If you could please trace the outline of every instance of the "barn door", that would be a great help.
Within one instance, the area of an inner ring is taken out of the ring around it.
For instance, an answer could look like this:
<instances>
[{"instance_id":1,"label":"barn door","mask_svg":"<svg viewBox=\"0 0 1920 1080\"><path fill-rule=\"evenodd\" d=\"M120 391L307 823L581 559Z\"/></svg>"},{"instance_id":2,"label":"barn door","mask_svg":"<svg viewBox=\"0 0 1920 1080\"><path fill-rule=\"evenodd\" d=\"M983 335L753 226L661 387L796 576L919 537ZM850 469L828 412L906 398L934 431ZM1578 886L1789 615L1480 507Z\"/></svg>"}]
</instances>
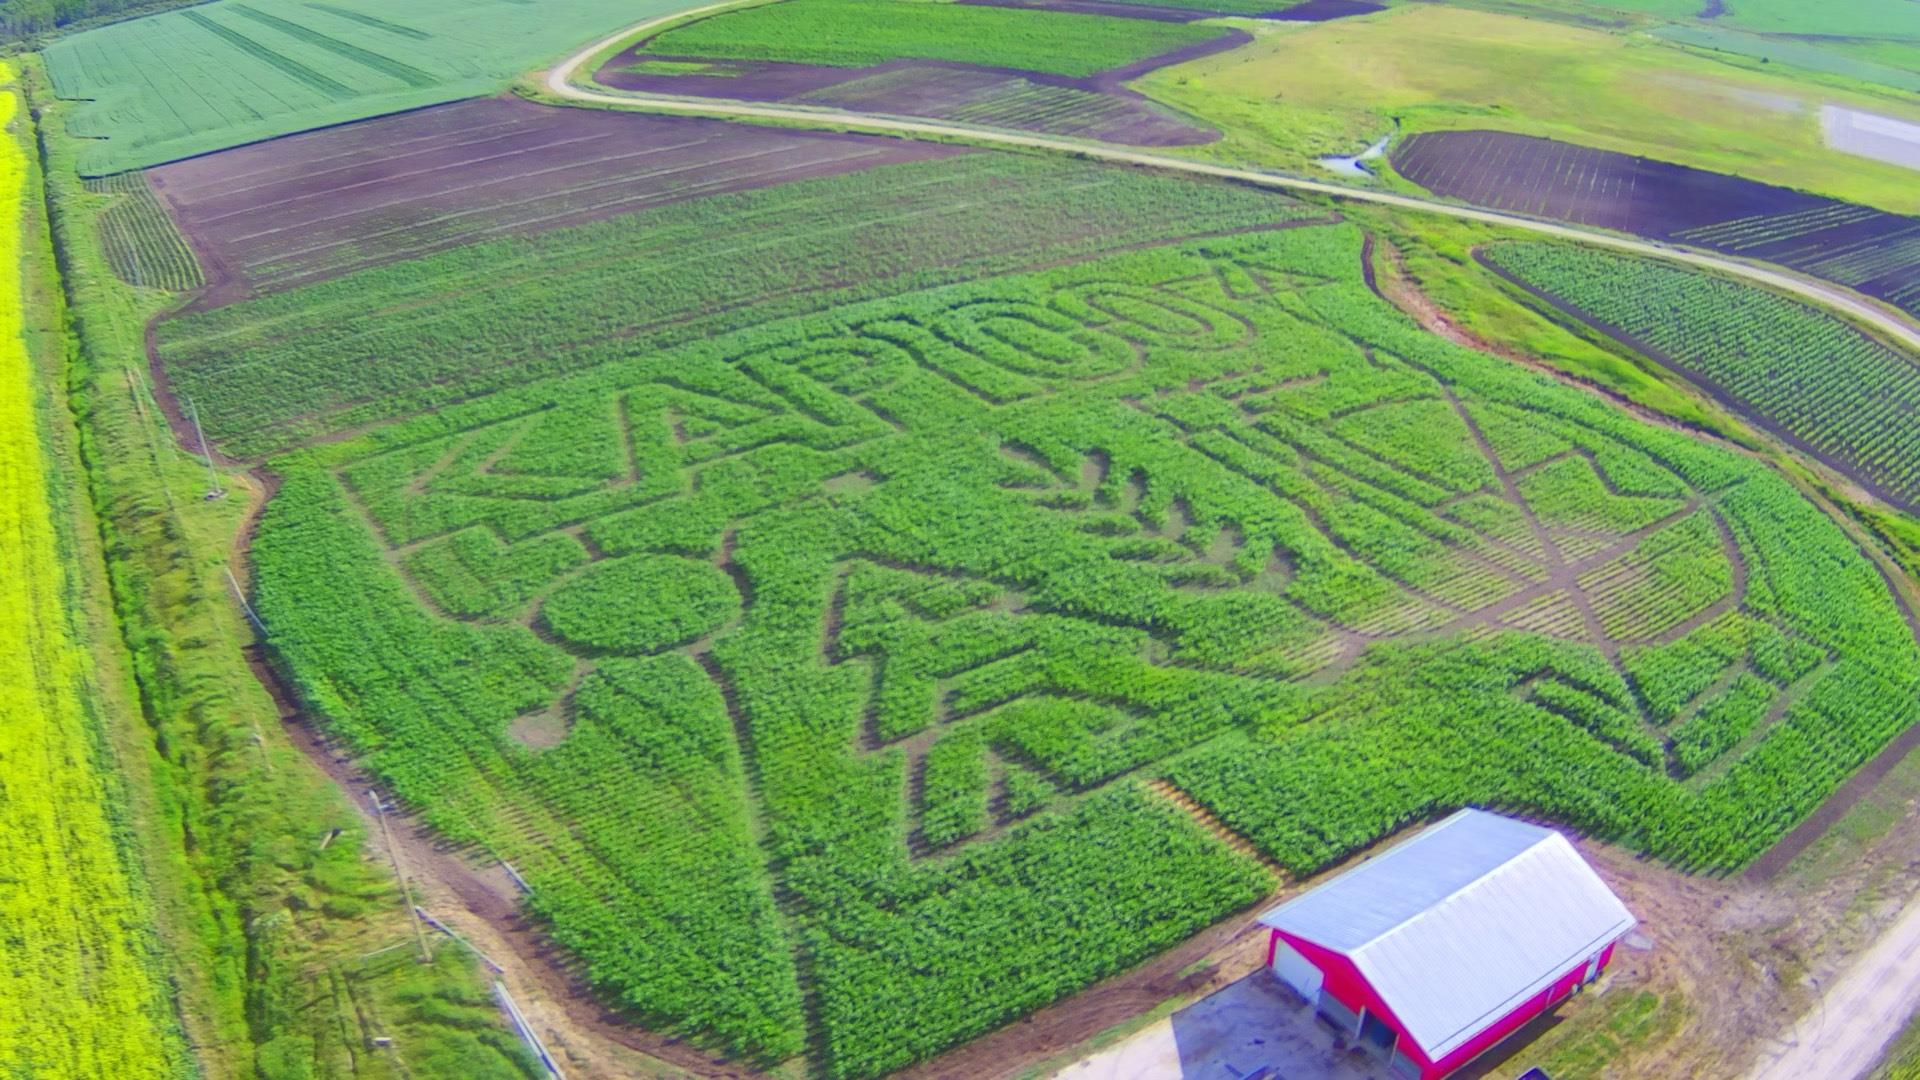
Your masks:
<instances>
[{"instance_id":1,"label":"barn door","mask_svg":"<svg viewBox=\"0 0 1920 1080\"><path fill-rule=\"evenodd\" d=\"M1273 969L1276 975L1311 1005L1318 1003L1324 979L1324 973L1283 939L1276 941L1273 958Z\"/></svg>"}]
</instances>

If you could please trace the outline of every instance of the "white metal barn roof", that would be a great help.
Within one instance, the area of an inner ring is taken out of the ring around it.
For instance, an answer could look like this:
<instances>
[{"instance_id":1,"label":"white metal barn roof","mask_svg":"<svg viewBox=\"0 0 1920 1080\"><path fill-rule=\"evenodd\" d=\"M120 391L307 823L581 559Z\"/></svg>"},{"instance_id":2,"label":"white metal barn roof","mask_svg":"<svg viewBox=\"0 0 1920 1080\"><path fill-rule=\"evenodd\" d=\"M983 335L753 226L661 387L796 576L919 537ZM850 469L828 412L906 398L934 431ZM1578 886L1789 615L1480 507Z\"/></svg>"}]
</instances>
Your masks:
<instances>
[{"instance_id":1,"label":"white metal barn roof","mask_svg":"<svg viewBox=\"0 0 1920 1080\"><path fill-rule=\"evenodd\" d=\"M1261 923L1348 956L1431 1060L1439 1060L1635 925L1635 919L1561 833L1478 810L1466 809L1262 916Z\"/></svg>"}]
</instances>

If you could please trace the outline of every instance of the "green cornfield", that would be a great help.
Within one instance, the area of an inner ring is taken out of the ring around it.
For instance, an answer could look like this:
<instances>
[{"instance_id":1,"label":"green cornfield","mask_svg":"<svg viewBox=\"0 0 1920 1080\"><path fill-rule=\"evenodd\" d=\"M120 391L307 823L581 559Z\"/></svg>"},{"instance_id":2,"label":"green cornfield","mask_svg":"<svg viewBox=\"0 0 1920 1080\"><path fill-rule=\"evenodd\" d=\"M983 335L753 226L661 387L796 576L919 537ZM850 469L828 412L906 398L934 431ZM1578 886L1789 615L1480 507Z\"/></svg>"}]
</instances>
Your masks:
<instances>
[{"instance_id":1,"label":"green cornfield","mask_svg":"<svg viewBox=\"0 0 1920 1080\"><path fill-rule=\"evenodd\" d=\"M653 1027L768 1064L815 1046L828 1076L871 1077L922 1060L1144 959L1268 893L1270 871L1225 845L1145 781L1168 780L1293 874L1318 871L1411 822L1468 803L1548 817L1691 870L1734 871L1783 835L1915 717L1920 652L1885 581L1842 529L1762 464L1624 415L1604 402L1425 333L1366 288L1353 226L1300 223L1292 204L1189 184L1214 234L947 279L899 278L830 306L729 307L693 338L622 339L496 382L419 321L380 330L379 382L346 385L387 412L348 409L293 425L271 417L301 373L301 334L272 334L397 279L492 250L484 245L183 317L160 335L174 380L227 371L258 410L208 408L217 436L264 450L283 481L256 539L257 607L300 693L392 791L452 839L512 863L533 887L526 901L607 996ZM541 290L465 324L479 355L511 355L521 312L582 320ZM466 391L427 410L400 404L461 370ZM1292 228L1229 230L1246 197ZM581 304L632 303L612 289Z\"/></svg>"}]
</instances>

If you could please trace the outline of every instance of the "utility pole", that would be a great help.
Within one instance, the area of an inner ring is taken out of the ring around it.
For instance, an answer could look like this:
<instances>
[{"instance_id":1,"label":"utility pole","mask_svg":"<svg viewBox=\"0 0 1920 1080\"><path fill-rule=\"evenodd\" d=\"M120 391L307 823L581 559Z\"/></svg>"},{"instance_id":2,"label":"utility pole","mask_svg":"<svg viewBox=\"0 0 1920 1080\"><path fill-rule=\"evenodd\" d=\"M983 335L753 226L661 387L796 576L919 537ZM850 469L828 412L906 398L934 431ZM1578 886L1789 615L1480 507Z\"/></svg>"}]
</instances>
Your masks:
<instances>
[{"instance_id":1,"label":"utility pole","mask_svg":"<svg viewBox=\"0 0 1920 1080\"><path fill-rule=\"evenodd\" d=\"M369 795L381 828L396 877L401 888L420 954L422 963L431 963L432 955L420 918L420 909L414 899L410 884L401 865L398 849L394 842L385 807L378 792L369 790Z\"/></svg>"},{"instance_id":2,"label":"utility pole","mask_svg":"<svg viewBox=\"0 0 1920 1080\"><path fill-rule=\"evenodd\" d=\"M190 397L184 399L185 404L210 475L210 489L204 497L208 500L215 500L224 497L227 493L222 485L202 429L197 410Z\"/></svg>"}]
</instances>

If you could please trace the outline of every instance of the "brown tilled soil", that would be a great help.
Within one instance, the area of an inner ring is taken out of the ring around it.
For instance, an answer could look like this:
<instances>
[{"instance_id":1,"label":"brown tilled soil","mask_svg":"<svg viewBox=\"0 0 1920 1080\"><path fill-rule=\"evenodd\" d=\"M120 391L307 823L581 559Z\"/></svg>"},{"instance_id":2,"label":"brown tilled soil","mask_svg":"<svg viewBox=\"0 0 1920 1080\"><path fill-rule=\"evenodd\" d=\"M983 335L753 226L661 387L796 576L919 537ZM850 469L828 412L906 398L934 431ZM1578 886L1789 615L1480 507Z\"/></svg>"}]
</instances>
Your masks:
<instances>
[{"instance_id":1,"label":"brown tilled soil","mask_svg":"<svg viewBox=\"0 0 1920 1080\"><path fill-rule=\"evenodd\" d=\"M1236 47L1252 40L1246 32L1228 29L1215 38L1082 78L1016 69L922 60L899 60L862 68L764 61L713 60L650 53L645 39L608 60L592 77L605 86L637 92L761 102L785 102L970 123L1138 146L1194 145L1219 139L1219 132L1183 118L1127 88L1125 83L1148 72ZM1049 8L1163 21L1191 21L1207 14L1100 2L1094 0L1023 0L1010 6ZM649 61L703 65L705 69L668 73L643 67ZM1002 6L992 0L960 0Z\"/></svg>"},{"instance_id":2,"label":"brown tilled soil","mask_svg":"<svg viewBox=\"0 0 1920 1080\"><path fill-rule=\"evenodd\" d=\"M1662 240L1677 241L1739 257L1769 261L1844 285L1920 316L1920 217L1889 213L1729 175L1537 137L1490 131L1456 131L1413 134L1393 150L1391 160L1396 172L1437 195L1512 212L1606 228ZM1744 219L1783 218L1771 224L1744 226L1739 233L1723 233L1711 228ZM1904 249L1908 255L1862 266L1864 255Z\"/></svg>"},{"instance_id":3,"label":"brown tilled soil","mask_svg":"<svg viewBox=\"0 0 1920 1080\"><path fill-rule=\"evenodd\" d=\"M152 181L201 259L211 285L194 302L200 308L482 240L573 225L677 201L960 152L955 148L895 139L784 130L696 118L643 116L598 110L547 107L511 97L455 103L258 143L165 165L151 171Z\"/></svg>"}]
</instances>

